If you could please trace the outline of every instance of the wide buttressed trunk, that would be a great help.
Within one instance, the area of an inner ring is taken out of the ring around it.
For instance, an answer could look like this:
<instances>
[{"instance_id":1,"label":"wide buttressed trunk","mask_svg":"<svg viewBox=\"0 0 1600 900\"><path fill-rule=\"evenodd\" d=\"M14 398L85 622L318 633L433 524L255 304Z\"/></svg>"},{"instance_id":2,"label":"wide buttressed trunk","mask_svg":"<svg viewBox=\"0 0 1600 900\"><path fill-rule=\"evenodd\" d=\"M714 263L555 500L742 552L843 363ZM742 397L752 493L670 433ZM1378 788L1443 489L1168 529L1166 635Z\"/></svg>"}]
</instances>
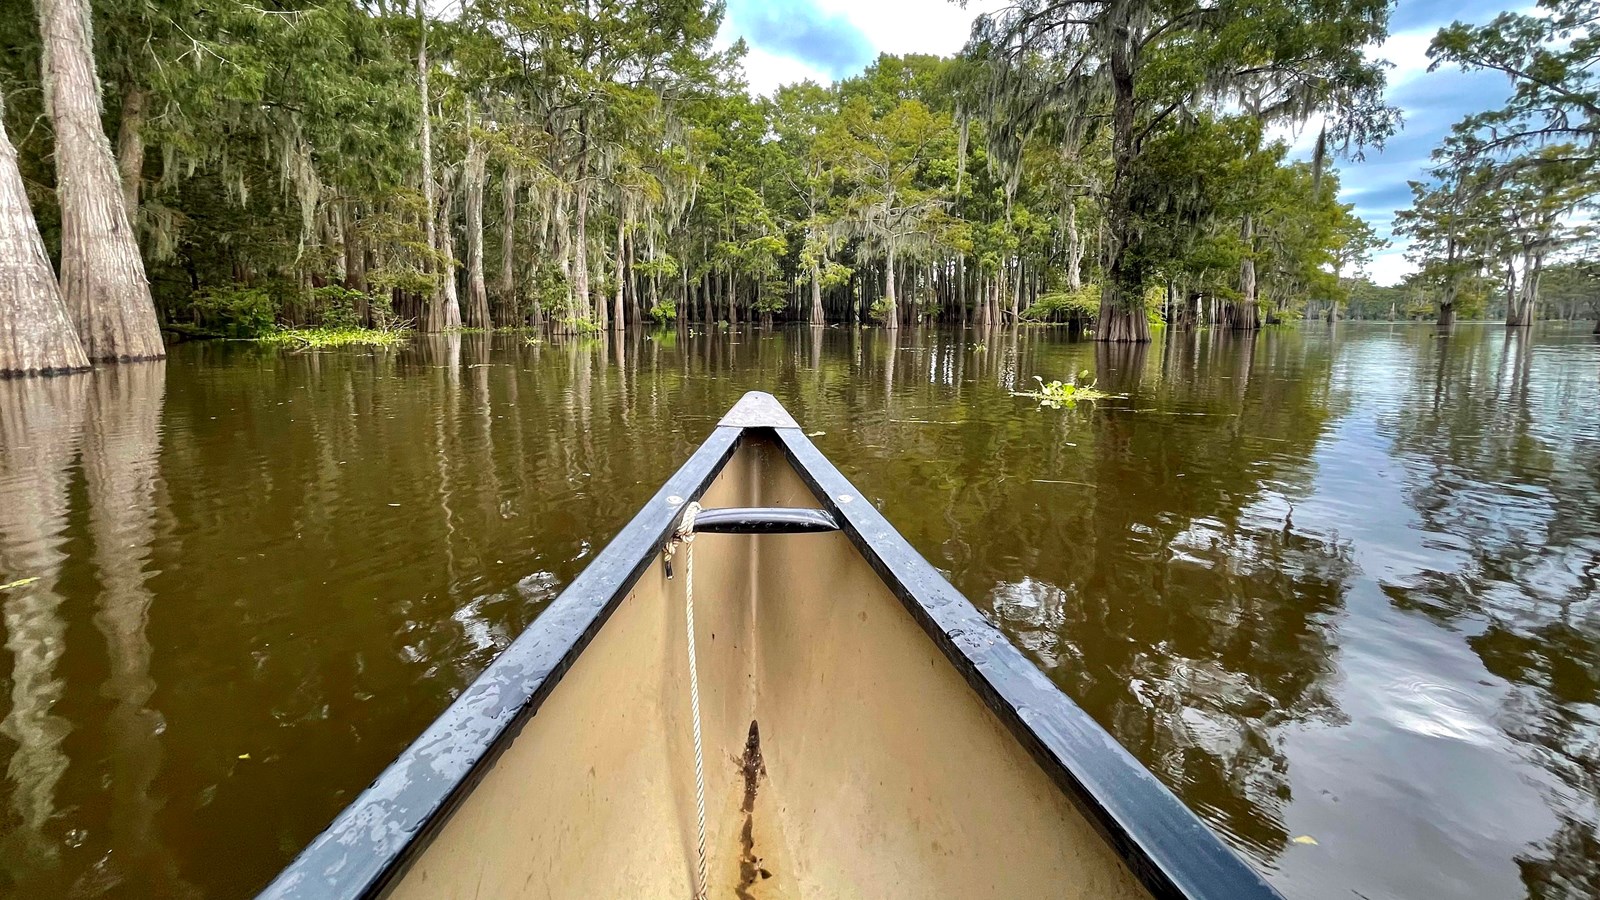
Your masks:
<instances>
[{"instance_id":1,"label":"wide buttressed trunk","mask_svg":"<svg viewBox=\"0 0 1600 900\"><path fill-rule=\"evenodd\" d=\"M1097 341L1120 343L1145 343L1151 340L1149 323L1144 310L1137 277L1128 271L1128 250L1135 236L1132 213L1132 185L1135 148L1134 123L1135 112L1134 65L1131 41L1124 36L1114 42L1108 61L1111 74L1113 101L1113 183L1107 211L1107 236L1102 253L1104 280L1096 330Z\"/></svg>"},{"instance_id":2,"label":"wide buttressed trunk","mask_svg":"<svg viewBox=\"0 0 1600 900\"><path fill-rule=\"evenodd\" d=\"M120 173L101 123L101 98L90 32L90 12L88 0L39 0L46 104L54 127L57 184L62 226L60 289L89 360L127 360L159 358L165 355L154 305L127 206Z\"/></svg>"},{"instance_id":3,"label":"wide buttressed trunk","mask_svg":"<svg viewBox=\"0 0 1600 900\"><path fill-rule=\"evenodd\" d=\"M10 142L0 111L0 376L61 373L88 368L88 361L61 296L58 285L24 189L15 148Z\"/></svg>"},{"instance_id":4,"label":"wide buttressed trunk","mask_svg":"<svg viewBox=\"0 0 1600 900\"><path fill-rule=\"evenodd\" d=\"M1136 304L1130 309L1121 293L1117 291L1114 282L1108 281L1103 291L1096 329L1096 337L1098 341L1120 343L1146 343L1152 340L1149 322L1143 307Z\"/></svg>"},{"instance_id":5,"label":"wide buttressed trunk","mask_svg":"<svg viewBox=\"0 0 1600 900\"><path fill-rule=\"evenodd\" d=\"M1253 257L1246 255L1240 262L1239 299L1229 303L1224 316L1230 330L1255 330L1261 327L1256 266ZM1246 215L1242 223L1240 234L1248 252L1253 242L1253 217Z\"/></svg>"},{"instance_id":6,"label":"wide buttressed trunk","mask_svg":"<svg viewBox=\"0 0 1600 900\"><path fill-rule=\"evenodd\" d=\"M1243 331L1251 331L1258 330L1261 326L1259 305L1254 300L1244 301L1229 301L1225 306L1223 312L1224 325L1228 330Z\"/></svg>"}]
</instances>

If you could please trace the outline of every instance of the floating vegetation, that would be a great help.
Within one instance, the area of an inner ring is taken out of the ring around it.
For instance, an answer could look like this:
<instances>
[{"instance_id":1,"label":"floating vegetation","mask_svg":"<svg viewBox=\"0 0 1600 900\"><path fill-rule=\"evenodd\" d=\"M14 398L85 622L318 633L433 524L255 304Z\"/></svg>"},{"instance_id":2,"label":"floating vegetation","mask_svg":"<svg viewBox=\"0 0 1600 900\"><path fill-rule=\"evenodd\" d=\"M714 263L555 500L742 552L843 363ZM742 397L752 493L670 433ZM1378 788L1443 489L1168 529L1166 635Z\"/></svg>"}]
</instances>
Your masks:
<instances>
[{"instance_id":1,"label":"floating vegetation","mask_svg":"<svg viewBox=\"0 0 1600 900\"><path fill-rule=\"evenodd\" d=\"M391 347L405 343L411 335L410 330L398 329L337 328L307 328L303 329L279 329L255 339L262 343L294 347L298 349L322 349L352 346L374 346Z\"/></svg>"},{"instance_id":2,"label":"floating vegetation","mask_svg":"<svg viewBox=\"0 0 1600 900\"><path fill-rule=\"evenodd\" d=\"M1081 401L1094 401L1111 398L1116 396L1096 389L1094 380L1083 383L1088 376L1086 371L1065 382L1059 381L1046 382L1039 376L1033 376L1038 385L1038 390L1022 392L1013 392L1013 396L1027 397L1038 400L1041 408L1047 407L1052 409L1073 408Z\"/></svg>"}]
</instances>

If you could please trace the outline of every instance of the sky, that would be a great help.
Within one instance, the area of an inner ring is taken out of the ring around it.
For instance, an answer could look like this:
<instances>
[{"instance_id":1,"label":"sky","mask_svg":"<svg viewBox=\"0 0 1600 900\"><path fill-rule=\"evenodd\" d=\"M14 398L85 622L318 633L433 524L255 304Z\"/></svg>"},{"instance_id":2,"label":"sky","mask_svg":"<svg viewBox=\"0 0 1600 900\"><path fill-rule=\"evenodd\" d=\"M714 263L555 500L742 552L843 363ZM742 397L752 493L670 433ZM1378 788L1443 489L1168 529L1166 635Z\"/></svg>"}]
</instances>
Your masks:
<instances>
[{"instance_id":1,"label":"sky","mask_svg":"<svg viewBox=\"0 0 1600 900\"><path fill-rule=\"evenodd\" d=\"M950 0L729 0L720 40L724 46L743 36L749 48L745 68L751 93L767 94L782 84L808 79L826 83L858 73L881 53L955 54L962 48L975 15L1003 4L995 0L972 0L965 9ZM1431 151L1459 118L1501 105L1511 90L1505 77L1488 73L1465 73L1451 65L1429 73L1426 49L1437 29L1456 20L1483 25L1508 6L1507 0L1400 0L1391 15L1389 40L1368 50L1370 57L1389 61L1387 100L1402 110L1403 128L1379 150L1368 150L1363 159L1338 160L1342 198L1387 238L1395 210L1410 205L1409 180L1423 179ZM1393 284L1415 268L1406 259L1404 241L1395 238L1390 247L1376 254L1367 271L1379 284ZM1301 133L1283 133L1298 155L1309 157L1316 131L1309 129Z\"/></svg>"}]
</instances>

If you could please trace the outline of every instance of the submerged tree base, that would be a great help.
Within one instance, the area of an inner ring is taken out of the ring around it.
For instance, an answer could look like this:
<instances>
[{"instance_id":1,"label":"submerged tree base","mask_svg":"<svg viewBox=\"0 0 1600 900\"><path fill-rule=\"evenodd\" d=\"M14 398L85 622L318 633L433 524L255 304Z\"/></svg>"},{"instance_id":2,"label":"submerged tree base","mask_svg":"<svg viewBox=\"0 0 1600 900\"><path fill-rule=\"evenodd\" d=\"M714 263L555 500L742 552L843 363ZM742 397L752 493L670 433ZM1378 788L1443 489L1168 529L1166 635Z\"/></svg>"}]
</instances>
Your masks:
<instances>
[{"instance_id":1,"label":"submerged tree base","mask_svg":"<svg viewBox=\"0 0 1600 900\"><path fill-rule=\"evenodd\" d=\"M1102 302L1099 312L1095 335L1096 340L1120 343L1149 343L1152 339L1149 321L1143 309L1127 310L1118 308Z\"/></svg>"},{"instance_id":2,"label":"submerged tree base","mask_svg":"<svg viewBox=\"0 0 1600 900\"><path fill-rule=\"evenodd\" d=\"M319 349L349 346L394 346L407 342L412 332L402 330L350 328L311 328L307 329L286 329L275 331L254 340L261 343L291 346L303 349Z\"/></svg>"}]
</instances>

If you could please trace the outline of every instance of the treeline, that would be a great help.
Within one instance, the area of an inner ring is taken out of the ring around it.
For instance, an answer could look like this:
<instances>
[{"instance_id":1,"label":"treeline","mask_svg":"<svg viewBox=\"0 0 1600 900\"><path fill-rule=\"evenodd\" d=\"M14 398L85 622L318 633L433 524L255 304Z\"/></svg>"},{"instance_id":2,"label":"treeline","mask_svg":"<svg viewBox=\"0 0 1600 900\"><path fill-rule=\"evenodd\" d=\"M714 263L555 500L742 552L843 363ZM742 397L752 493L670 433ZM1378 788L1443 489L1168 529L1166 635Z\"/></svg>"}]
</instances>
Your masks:
<instances>
[{"instance_id":1,"label":"treeline","mask_svg":"<svg viewBox=\"0 0 1600 900\"><path fill-rule=\"evenodd\" d=\"M1383 30L1383 3L1336 3L1352 25L1332 36L1287 25L1273 33L1200 7L1141 19L1139 87L1127 98L1102 45L1040 45L1048 19L979 21L969 53L959 59L883 56L862 75L831 86L789 85L769 99L748 97L739 65L744 46L714 50L720 4L489 0L465 4L455 19L430 21L422 6L301 0L259 6L210 0L48 0L38 17L5 21L4 117L20 182L0 180L6 240L49 251L79 332L109 304L141 338L90 350L93 359L159 355L151 308L164 326L249 335L280 324L452 327L543 326L568 333L652 322L1013 322L1027 317L1089 324L1104 336L1146 340L1150 321L1247 327L1299 313L1307 296L1333 297L1373 243L1370 232L1336 197L1337 178L1323 161L1294 162L1265 129L1370 95L1374 73L1359 62L1359 44ZM43 333L45 302L6 310L13 331ZM123 262L86 293L70 274L106 258ZM1144 73L1184 58L1206 72L1156 83ZM1088 53L1096 65L1061 68L1072 53Z\"/></svg>"},{"instance_id":2,"label":"treeline","mask_svg":"<svg viewBox=\"0 0 1600 900\"><path fill-rule=\"evenodd\" d=\"M1446 287L1425 270L1408 274L1398 285L1382 286L1363 278L1347 285L1342 313L1348 319L1379 321L1438 321ZM1539 276L1535 321L1584 321L1600 319L1600 268L1590 262L1558 262L1545 266ZM1519 284L1475 279L1458 286L1448 298L1452 314L1449 321L1505 321L1517 302Z\"/></svg>"},{"instance_id":3,"label":"treeline","mask_svg":"<svg viewBox=\"0 0 1600 900\"><path fill-rule=\"evenodd\" d=\"M1437 63L1453 63L1468 71L1489 71L1509 76L1513 90L1505 106L1473 114L1460 121L1433 154L1434 164L1426 179L1412 182L1413 204L1397 213L1396 232L1411 238L1409 257L1420 269L1405 285L1440 325L1449 325L1459 316L1478 316L1491 306L1501 310L1507 327L1528 326L1544 315L1563 318L1600 313L1600 292L1596 291L1592 216L1600 189L1600 39L1593 3L1583 0L1541 0L1534 13L1503 13L1484 26L1456 23L1438 32L1428 52Z\"/></svg>"}]
</instances>

